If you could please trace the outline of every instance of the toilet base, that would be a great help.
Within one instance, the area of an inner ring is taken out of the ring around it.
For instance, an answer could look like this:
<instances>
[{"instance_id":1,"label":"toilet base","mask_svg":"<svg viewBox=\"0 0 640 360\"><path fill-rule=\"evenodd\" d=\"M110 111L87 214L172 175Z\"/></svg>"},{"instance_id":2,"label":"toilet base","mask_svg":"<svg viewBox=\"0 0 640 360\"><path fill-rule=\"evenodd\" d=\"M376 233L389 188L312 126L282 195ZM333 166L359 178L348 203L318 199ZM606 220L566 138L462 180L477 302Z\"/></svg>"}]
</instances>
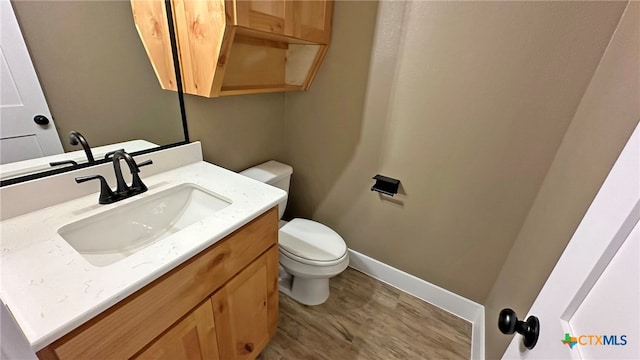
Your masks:
<instances>
[{"instance_id":1,"label":"toilet base","mask_svg":"<svg viewBox=\"0 0 640 360\"><path fill-rule=\"evenodd\" d=\"M284 277L281 271L281 275L279 278L279 290L283 293L289 296L295 300L305 305L313 306L322 304L328 299L330 291L329 290L329 278L305 278L288 274L287 273Z\"/></svg>"}]
</instances>

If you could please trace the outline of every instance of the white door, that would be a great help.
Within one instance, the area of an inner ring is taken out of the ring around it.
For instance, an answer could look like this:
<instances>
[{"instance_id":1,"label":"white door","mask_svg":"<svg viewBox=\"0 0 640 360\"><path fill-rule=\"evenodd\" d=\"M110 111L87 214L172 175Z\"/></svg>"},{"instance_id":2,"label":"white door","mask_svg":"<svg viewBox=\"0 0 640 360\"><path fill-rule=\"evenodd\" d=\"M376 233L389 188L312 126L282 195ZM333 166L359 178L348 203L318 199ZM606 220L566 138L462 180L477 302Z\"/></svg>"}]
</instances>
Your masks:
<instances>
[{"instance_id":1,"label":"white door","mask_svg":"<svg viewBox=\"0 0 640 360\"><path fill-rule=\"evenodd\" d=\"M635 130L602 186L537 298L529 312L539 318L540 328L538 343L530 351L522 346L522 337L516 334L502 358L512 359L640 359L640 126Z\"/></svg>"},{"instance_id":2,"label":"white door","mask_svg":"<svg viewBox=\"0 0 640 360\"><path fill-rule=\"evenodd\" d=\"M30 159L43 156L63 153L63 149L23 38L10 2L6 0L0 0L0 81L1 85L0 98L0 164ZM33 118L37 116L42 116L37 119L42 123L48 120L48 124L38 125Z\"/></svg>"}]
</instances>

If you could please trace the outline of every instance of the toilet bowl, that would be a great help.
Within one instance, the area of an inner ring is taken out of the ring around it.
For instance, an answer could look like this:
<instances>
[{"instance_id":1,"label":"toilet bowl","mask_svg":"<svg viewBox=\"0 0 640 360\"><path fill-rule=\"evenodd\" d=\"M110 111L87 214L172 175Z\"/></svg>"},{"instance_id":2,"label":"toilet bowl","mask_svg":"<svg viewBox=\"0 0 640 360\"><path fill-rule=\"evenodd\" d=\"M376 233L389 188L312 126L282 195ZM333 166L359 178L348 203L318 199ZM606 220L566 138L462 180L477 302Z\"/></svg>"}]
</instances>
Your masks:
<instances>
[{"instance_id":1,"label":"toilet bowl","mask_svg":"<svg viewBox=\"0 0 640 360\"><path fill-rule=\"evenodd\" d=\"M288 222L280 220L279 239L279 257L280 267L279 290L297 301L306 305L318 305L323 303L329 298L329 279L345 270L349 263L349 259L346 244L340 235L326 225L308 219L296 218ZM273 161L269 161L243 171L240 174L280 188L288 192L292 168L288 165ZM281 219L288 197L279 204L279 215Z\"/></svg>"},{"instance_id":2,"label":"toilet bowl","mask_svg":"<svg viewBox=\"0 0 640 360\"><path fill-rule=\"evenodd\" d=\"M329 296L329 279L345 270L349 262L346 245L344 241L335 231L320 223L306 219L296 218L284 225L279 231L279 245L280 263L286 273L291 275L290 281L285 277L281 283L281 290L305 305L317 305L325 302Z\"/></svg>"}]
</instances>

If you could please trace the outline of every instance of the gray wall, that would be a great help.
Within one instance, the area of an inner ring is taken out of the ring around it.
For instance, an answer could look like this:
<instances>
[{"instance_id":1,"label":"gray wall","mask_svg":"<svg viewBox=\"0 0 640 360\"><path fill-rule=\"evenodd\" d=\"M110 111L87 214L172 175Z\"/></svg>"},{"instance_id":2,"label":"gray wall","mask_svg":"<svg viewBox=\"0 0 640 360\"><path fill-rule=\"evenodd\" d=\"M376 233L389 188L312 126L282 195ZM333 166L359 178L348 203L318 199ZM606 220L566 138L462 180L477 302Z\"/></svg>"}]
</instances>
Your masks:
<instances>
[{"instance_id":1,"label":"gray wall","mask_svg":"<svg viewBox=\"0 0 640 360\"><path fill-rule=\"evenodd\" d=\"M640 119L640 3L633 1L626 12L585 93L532 206L485 303L486 319L487 359L497 358L503 353L510 338L499 333L495 324L499 311L505 307L511 307L524 316L532 304L613 164Z\"/></svg>"},{"instance_id":2,"label":"gray wall","mask_svg":"<svg viewBox=\"0 0 640 360\"><path fill-rule=\"evenodd\" d=\"M286 98L286 137L288 145L286 159L294 168L288 215L310 217L331 226L344 237L349 247L480 303L484 303L532 205L566 131L624 9L625 2L382 2L377 16L380 20L372 41L376 12L375 2L337 2L335 6L333 43L309 93L289 93ZM369 190L377 173L401 179L401 194L390 201Z\"/></svg>"},{"instance_id":3,"label":"gray wall","mask_svg":"<svg viewBox=\"0 0 640 360\"><path fill-rule=\"evenodd\" d=\"M202 141L203 155L205 160L235 171L239 171L262 162L272 159L282 159L286 142L284 137L285 97L284 93L275 93L225 97L209 99L191 95L185 95L185 102L191 141Z\"/></svg>"}]
</instances>

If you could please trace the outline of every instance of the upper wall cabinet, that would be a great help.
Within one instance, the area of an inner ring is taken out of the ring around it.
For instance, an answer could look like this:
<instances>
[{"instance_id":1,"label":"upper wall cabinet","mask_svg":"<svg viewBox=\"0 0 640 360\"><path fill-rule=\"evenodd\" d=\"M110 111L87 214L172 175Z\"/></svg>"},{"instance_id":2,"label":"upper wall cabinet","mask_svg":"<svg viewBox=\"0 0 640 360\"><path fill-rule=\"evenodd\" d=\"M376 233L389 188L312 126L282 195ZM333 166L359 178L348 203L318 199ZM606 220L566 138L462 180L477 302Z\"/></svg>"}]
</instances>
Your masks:
<instances>
[{"instance_id":1,"label":"upper wall cabinet","mask_svg":"<svg viewBox=\"0 0 640 360\"><path fill-rule=\"evenodd\" d=\"M184 92L205 97L300 90L308 90L326 52L330 41L333 2L327 0L172 0L171 5L179 52L179 56ZM162 0L131 0L136 27L163 89L176 90L176 82L173 70L171 49L167 25L167 14Z\"/></svg>"}]
</instances>

